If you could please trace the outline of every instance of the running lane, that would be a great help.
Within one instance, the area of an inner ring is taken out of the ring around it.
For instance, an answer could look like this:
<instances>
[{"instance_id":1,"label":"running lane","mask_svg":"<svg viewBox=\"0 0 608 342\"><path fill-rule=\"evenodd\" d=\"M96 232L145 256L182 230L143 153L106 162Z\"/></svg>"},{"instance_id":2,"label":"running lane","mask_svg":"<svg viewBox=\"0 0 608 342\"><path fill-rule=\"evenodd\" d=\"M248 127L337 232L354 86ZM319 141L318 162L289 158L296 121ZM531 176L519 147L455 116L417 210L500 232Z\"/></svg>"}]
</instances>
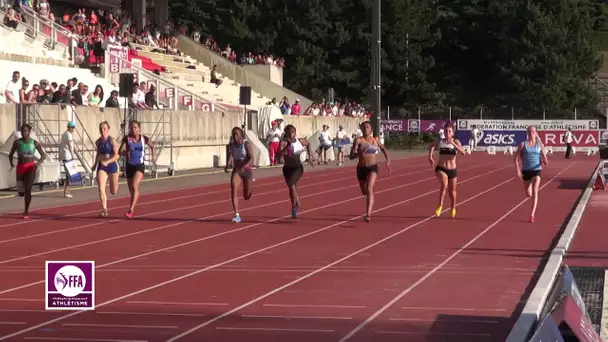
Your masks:
<instances>
[{"instance_id":1,"label":"running lane","mask_svg":"<svg viewBox=\"0 0 608 342\"><path fill-rule=\"evenodd\" d=\"M264 225L276 225L283 215L289 212L288 200L282 198L277 203L269 202L262 204L251 201L243 203L241 214L245 220L242 225L230 224L231 208L230 203L223 203L222 207L215 205L202 210L195 207L179 212L184 216L179 220L173 219L174 214L161 221L158 216L153 220L142 220L122 221L113 225L106 225L85 235L74 237L68 234L54 235L55 239L40 245L32 245L33 240L21 240L7 243L10 247L0 253L7 257L0 261L0 267L6 271L19 267L16 274L10 277L0 285L0 298L5 297L22 296L11 292L25 283L37 281L41 285L41 272L21 272L23 268L29 269L42 267L45 260L95 260L98 268L129 259L146 258L146 254L156 252L169 257L176 246L201 241L207 241L252 229L260 229ZM300 191L304 213L312 215L315 211L341 205L346 207L360 196L356 185L340 188L324 189L323 185L316 187L310 187ZM432 176L420 172L412 171L410 175L411 179L398 185L378 183L379 191L414 189L432 184L434 180ZM396 180L409 179L408 176L395 177ZM205 220L193 222L198 217L205 217ZM326 205L322 205L324 199L331 202ZM313 205L320 202L320 206ZM66 240L74 242L68 244Z\"/></svg>"},{"instance_id":2,"label":"running lane","mask_svg":"<svg viewBox=\"0 0 608 342\"><path fill-rule=\"evenodd\" d=\"M146 274L153 276L151 283L161 283L163 277L174 277L176 272L187 272L194 268L201 271L201 265L209 265L218 255L225 259L222 263L229 264L231 260L244 262L251 258L269 258L276 261L271 266L290 266L297 260L307 261L300 266L322 267L324 262L332 262L337 256L351 252L358 247L368 245L392 232L396 222L420 221L419 213L433 211L436 200L436 181L428 181L422 186L405 190L393 189L402 183L393 181L384 194L377 197L376 209L391 208L375 213L373 225L367 225L351 215L363 206L361 197L354 202L321 209L294 222L289 220L231 236L226 240L217 239L207 244L177 249L170 254L152 259L135 261L113 271L98 272L98 294L99 302L129 294L128 289L134 283L139 284L138 288L146 288L141 284L148 282ZM298 274L287 275L280 272L237 272L217 268L212 270L141 293L141 297L134 294L99 309L100 314L86 313L77 315L72 318L56 322L45 332L35 330L35 334L44 334L50 331L51 335L84 337L92 334L101 339L111 332L123 339L141 335L144 330L161 340L200 321L200 314L214 315L228 311L245 301L284 284ZM506 186L513 173L504 168L509 164L503 163L467 171L462 168L460 194L464 202L467 196L484 196L494 190L483 191L494 186ZM133 324L140 321L154 322L171 320L170 317L180 317L179 325L175 329L171 322L156 329L148 329L145 324ZM337 200L327 197L317 198L319 208L329 206ZM123 326L109 332L107 327L119 325L115 322L123 322ZM165 303L150 303L152 296ZM209 284L209 289L201 290L201 284ZM160 313L156 318L151 318L149 313ZM123 311L122 315L112 314L115 310ZM36 324L36 321L28 321L28 325ZM355 195L344 192L344 197ZM209 293L217 293L213 298Z\"/></svg>"}]
</instances>

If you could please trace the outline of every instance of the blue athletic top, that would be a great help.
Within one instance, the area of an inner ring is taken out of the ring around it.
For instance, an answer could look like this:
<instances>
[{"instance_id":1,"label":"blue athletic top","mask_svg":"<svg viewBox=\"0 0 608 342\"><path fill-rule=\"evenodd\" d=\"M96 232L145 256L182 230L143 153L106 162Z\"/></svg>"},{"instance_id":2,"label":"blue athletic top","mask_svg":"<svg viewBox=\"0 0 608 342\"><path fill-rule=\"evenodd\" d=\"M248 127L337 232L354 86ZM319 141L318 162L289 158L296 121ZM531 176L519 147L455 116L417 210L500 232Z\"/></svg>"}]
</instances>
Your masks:
<instances>
[{"instance_id":1,"label":"blue athletic top","mask_svg":"<svg viewBox=\"0 0 608 342\"><path fill-rule=\"evenodd\" d=\"M139 141L132 141L133 138L128 136L123 139L126 141L127 163L131 165L140 165L144 163L145 149L145 145L147 145L149 140L148 136L141 135Z\"/></svg>"},{"instance_id":2,"label":"blue athletic top","mask_svg":"<svg viewBox=\"0 0 608 342\"><path fill-rule=\"evenodd\" d=\"M238 161L244 161L248 157L247 153L246 144L248 143L245 139L242 144L237 144L236 142L232 142L230 147L233 160Z\"/></svg>"},{"instance_id":3,"label":"blue athletic top","mask_svg":"<svg viewBox=\"0 0 608 342\"><path fill-rule=\"evenodd\" d=\"M112 155L114 153L113 149L112 138L108 137L105 141L102 137L98 139L97 144L97 153L100 154Z\"/></svg>"},{"instance_id":4,"label":"blue athletic top","mask_svg":"<svg viewBox=\"0 0 608 342\"><path fill-rule=\"evenodd\" d=\"M541 144L538 140L534 146L530 146L529 142L527 140L524 144L522 151L522 169L526 171L537 171L542 169L541 162L541 154L542 148Z\"/></svg>"}]
</instances>

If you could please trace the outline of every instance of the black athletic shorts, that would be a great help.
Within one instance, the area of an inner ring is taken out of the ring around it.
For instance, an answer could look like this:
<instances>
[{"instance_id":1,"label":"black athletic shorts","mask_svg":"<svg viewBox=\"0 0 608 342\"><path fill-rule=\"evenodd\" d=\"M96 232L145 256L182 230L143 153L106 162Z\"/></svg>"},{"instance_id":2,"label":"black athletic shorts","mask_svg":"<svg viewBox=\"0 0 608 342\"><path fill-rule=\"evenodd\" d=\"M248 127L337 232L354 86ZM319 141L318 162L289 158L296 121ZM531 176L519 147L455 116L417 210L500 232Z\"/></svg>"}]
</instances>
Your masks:
<instances>
[{"instance_id":1,"label":"black athletic shorts","mask_svg":"<svg viewBox=\"0 0 608 342\"><path fill-rule=\"evenodd\" d=\"M522 179L525 181L530 181L535 177L540 177L541 175L541 170L522 170Z\"/></svg>"},{"instance_id":2,"label":"black athletic shorts","mask_svg":"<svg viewBox=\"0 0 608 342\"><path fill-rule=\"evenodd\" d=\"M378 168L377 164L373 164L375 165L367 166L357 166L356 170L357 178L360 181L366 181L370 173L374 173L378 174Z\"/></svg>"},{"instance_id":3,"label":"black athletic shorts","mask_svg":"<svg viewBox=\"0 0 608 342\"><path fill-rule=\"evenodd\" d=\"M133 178L136 172L140 172L143 176L145 173L145 166L143 163L134 165L132 164L126 163L125 172L127 180L128 179Z\"/></svg>"},{"instance_id":4,"label":"black athletic shorts","mask_svg":"<svg viewBox=\"0 0 608 342\"><path fill-rule=\"evenodd\" d=\"M283 170L283 175L288 186L292 186L296 184L300 179L303 175L304 169L302 165L297 166L293 167L288 167L284 166L282 170Z\"/></svg>"},{"instance_id":5,"label":"black athletic shorts","mask_svg":"<svg viewBox=\"0 0 608 342\"><path fill-rule=\"evenodd\" d=\"M452 179L457 177L457 169L448 169L438 166L435 168L435 172L442 172L447 175L448 180L449 179Z\"/></svg>"}]
</instances>

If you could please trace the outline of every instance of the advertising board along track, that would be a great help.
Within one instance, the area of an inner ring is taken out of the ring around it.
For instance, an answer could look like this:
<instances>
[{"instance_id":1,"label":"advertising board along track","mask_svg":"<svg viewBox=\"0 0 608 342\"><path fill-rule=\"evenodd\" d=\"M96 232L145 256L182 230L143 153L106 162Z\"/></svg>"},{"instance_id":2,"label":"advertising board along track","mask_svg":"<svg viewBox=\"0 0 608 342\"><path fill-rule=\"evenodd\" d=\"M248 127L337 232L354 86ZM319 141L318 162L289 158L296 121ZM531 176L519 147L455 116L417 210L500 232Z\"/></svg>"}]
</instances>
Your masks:
<instances>
[{"instance_id":1,"label":"advertising board along track","mask_svg":"<svg viewBox=\"0 0 608 342\"><path fill-rule=\"evenodd\" d=\"M569 128L573 130L599 130L599 120L503 120L466 119L462 120L457 120L457 130L472 130L474 125L477 129L484 130L495 130L518 131L525 131L530 126L536 126L537 130L566 130Z\"/></svg>"}]
</instances>

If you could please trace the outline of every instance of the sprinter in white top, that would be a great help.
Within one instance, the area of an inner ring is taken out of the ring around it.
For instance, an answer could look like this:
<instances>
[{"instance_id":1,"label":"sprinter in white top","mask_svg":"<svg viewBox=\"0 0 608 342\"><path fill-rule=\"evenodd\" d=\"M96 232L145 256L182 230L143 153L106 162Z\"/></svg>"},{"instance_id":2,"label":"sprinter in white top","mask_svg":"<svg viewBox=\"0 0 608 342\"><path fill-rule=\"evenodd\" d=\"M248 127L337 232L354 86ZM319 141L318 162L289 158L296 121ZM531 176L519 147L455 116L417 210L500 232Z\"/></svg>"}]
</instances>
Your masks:
<instances>
[{"instance_id":1,"label":"sprinter in white top","mask_svg":"<svg viewBox=\"0 0 608 342\"><path fill-rule=\"evenodd\" d=\"M469 145L471 152L475 151L481 138L483 135L483 131L482 131L476 127L478 126L472 126L471 137L469 141Z\"/></svg>"},{"instance_id":2,"label":"sprinter in white top","mask_svg":"<svg viewBox=\"0 0 608 342\"><path fill-rule=\"evenodd\" d=\"M234 213L233 222L240 224L241 220L238 208L238 190L243 183L243 199L248 200L252 197L253 174L252 164L253 162L253 149L250 142L246 140L243 130L239 127L233 127L229 144L226 147L226 161L225 172L229 173L229 166L233 164L233 168L230 181L231 189L231 196Z\"/></svg>"},{"instance_id":3,"label":"sprinter in white top","mask_svg":"<svg viewBox=\"0 0 608 342\"><path fill-rule=\"evenodd\" d=\"M574 137L570 127L569 127L565 133L563 137L563 140L566 145L566 151L565 156L566 160L571 158L572 148L572 142L574 141Z\"/></svg>"}]
</instances>

